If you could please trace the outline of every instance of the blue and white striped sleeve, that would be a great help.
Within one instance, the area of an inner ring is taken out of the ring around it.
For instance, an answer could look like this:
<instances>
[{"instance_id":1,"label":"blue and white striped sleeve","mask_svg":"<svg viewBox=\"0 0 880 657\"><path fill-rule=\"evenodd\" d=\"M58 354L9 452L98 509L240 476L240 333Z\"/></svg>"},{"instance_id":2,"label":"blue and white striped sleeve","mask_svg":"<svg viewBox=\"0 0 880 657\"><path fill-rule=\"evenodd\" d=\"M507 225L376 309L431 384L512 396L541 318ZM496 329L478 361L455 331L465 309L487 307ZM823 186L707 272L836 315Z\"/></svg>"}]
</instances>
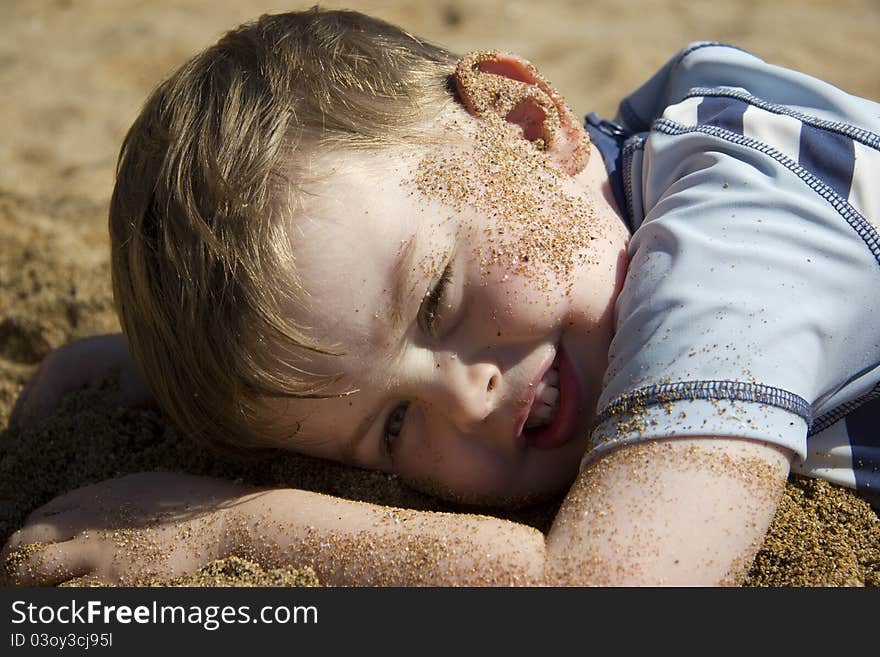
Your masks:
<instances>
[{"instance_id":1,"label":"blue and white striped sleeve","mask_svg":"<svg viewBox=\"0 0 880 657\"><path fill-rule=\"evenodd\" d=\"M849 386L865 386L880 362L880 241L876 230L878 146L876 133L861 126L880 117L876 104L849 96L807 76L772 67L741 51L700 46L670 64L672 68L646 85L651 93L673 101L656 117L654 108L637 93L628 106L630 127L652 120L650 136L639 144L639 156L631 159L629 208L637 228L630 245L630 270L615 309L616 331L586 462L622 444L680 436L728 436L767 441L791 450L802 463L808 458L807 436L815 418ZM754 95L753 89L776 91L770 100ZM723 86L707 86L712 77L722 78Z\"/></svg>"}]
</instances>

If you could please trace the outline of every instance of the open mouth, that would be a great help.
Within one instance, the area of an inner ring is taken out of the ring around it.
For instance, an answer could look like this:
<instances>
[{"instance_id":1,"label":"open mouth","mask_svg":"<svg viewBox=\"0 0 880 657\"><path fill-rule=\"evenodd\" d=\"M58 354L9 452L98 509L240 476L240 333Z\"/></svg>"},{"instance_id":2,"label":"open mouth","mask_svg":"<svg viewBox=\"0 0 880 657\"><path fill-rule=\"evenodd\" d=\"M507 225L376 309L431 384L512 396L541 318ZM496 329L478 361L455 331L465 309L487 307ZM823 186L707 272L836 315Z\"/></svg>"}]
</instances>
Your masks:
<instances>
[{"instance_id":1,"label":"open mouth","mask_svg":"<svg viewBox=\"0 0 880 657\"><path fill-rule=\"evenodd\" d=\"M573 368L564 350L559 347L552 362L535 385L535 394L522 428L521 438L526 446L542 449L553 449L566 444L575 434L581 409L580 386L574 373Z\"/></svg>"},{"instance_id":2,"label":"open mouth","mask_svg":"<svg viewBox=\"0 0 880 657\"><path fill-rule=\"evenodd\" d=\"M537 385L534 399L524 426L524 430L534 429L551 424L555 418L557 413L559 397L559 382L558 353L551 366L545 373Z\"/></svg>"}]
</instances>

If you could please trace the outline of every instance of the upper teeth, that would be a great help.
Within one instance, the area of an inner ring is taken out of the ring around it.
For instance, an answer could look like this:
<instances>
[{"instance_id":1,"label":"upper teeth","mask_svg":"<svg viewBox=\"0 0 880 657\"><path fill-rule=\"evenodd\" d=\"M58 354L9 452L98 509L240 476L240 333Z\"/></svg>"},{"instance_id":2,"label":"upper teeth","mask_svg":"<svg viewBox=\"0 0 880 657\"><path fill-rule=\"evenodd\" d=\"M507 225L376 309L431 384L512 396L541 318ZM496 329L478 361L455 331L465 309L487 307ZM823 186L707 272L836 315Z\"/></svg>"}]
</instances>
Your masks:
<instances>
[{"instance_id":1,"label":"upper teeth","mask_svg":"<svg viewBox=\"0 0 880 657\"><path fill-rule=\"evenodd\" d=\"M557 366L554 364L544 375L538 384L533 404L524 426L525 430L550 424L555 418L559 393L559 378Z\"/></svg>"}]
</instances>

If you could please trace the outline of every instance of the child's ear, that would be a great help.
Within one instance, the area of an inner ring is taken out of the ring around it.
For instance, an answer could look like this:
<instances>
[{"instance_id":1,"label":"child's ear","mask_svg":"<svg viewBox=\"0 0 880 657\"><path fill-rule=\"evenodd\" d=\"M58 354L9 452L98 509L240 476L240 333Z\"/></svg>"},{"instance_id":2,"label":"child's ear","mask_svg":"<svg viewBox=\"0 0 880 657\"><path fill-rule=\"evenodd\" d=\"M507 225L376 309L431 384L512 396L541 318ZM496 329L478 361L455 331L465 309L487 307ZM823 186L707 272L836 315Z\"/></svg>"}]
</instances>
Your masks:
<instances>
[{"instance_id":1,"label":"child's ear","mask_svg":"<svg viewBox=\"0 0 880 657\"><path fill-rule=\"evenodd\" d=\"M546 82L529 62L513 54L491 51L478 51L467 55L458 62L454 78L459 99L470 114L480 118L498 117L521 128L524 139L531 141L548 154L564 171L573 176L585 168L590 154L590 141L588 135L558 92Z\"/></svg>"}]
</instances>

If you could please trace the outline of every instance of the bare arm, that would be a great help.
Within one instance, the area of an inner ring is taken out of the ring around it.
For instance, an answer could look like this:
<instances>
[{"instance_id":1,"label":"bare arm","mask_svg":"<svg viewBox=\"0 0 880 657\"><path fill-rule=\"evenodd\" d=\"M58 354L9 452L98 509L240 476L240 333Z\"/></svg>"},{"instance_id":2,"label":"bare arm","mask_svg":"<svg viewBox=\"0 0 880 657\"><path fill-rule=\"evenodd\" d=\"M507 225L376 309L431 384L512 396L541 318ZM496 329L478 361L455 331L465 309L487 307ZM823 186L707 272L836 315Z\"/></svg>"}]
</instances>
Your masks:
<instances>
[{"instance_id":1,"label":"bare arm","mask_svg":"<svg viewBox=\"0 0 880 657\"><path fill-rule=\"evenodd\" d=\"M262 522L261 541L254 543L258 555L271 561L311 563L333 583L436 584L669 585L737 585L745 575L775 513L788 472L789 455L768 444L735 439L706 438L657 441L616 450L584 471L574 483L545 542L534 529L486 517L395 510L320 497L307 501L280 490L259 501L264 518L273 518L271 510L286 509L287 523ZM334 547L325 553L318 547L328 544Z\"/></svg>"},{"instance_id":2,"label":"bare arm","mask_svg":"<svg viewBox=\"0 0 880 657\"><path fill-rule=\"evenodd\" d=\"M60 404L65 394L86 386L96 385L111 375L118 376L119 388L117 402L128 407L150 407L153 403L152 397L129 353L122 333L115 333L76 340L57 349L47 355L18 397L9 418L9 426L21 427L39 420L52 414Z\"/></svg>"},{"instance_id":3,"label":"bare arm","mask_svg":"<svg viewBox=\"0 0 880 657\"><path fill-rule=\"evenodd\" d=\"M127 493L124 479L98 484L72 500L77 511L57 512L65 505L63 496L35 514L7 548L13 555L13 579L31 584L73 574L103 581L136 580L145 566L112 540L112 525L83 536L82 525L94 527L96 504L119 508L127 503L152 510L130 540L155 546L148 566L153 575L186 573L213 559L232 554L247 556L269 567L284 564L314 567L323 583L339 585L649 585L666 584L715 585L739 583L746 572L774 514L788 472L788 456L776 448L757 442L714 438L658 441L617 450L584 471L574 483L546 540L533 528L485 516L426 512L389 508L293 489L256 490L237 487L216 489L213 480L155 473L137 477L171 477L160 486L140 484ZM16 548L38 541L67 541L24 555ZM156 514L155 509L176 509L175 513ZM180 543L183 535L191 536L184 548Z\"/></svg>"},{"instance_id":4,"label":"bare arm","mask_svg":"<svg viewBox=\"0 0 880 657\"><path fill-rule=\"evenodd\" d=\"M427 586L467 585L472 586L492 586L535 585L543 584L544 536L533 528L488 516L408 510L346 500L298 490L275 490L253 496L249 515L233 521L232 526L243 530L239 535L245 538L242 553L266 565L313 566L321 582L334 585Z\"/></svg>"},{"instance_id":5,"label":"bare arm","mask_svg":"<svg viewBox=\"0 0 880 657\"><path fill-rule=\"evenodd\" d=\"M738 585L745 576L773 518L789 471L790 455L780 448L753 440L706 438L658 440L619 449L593 464L578 477L555 520L547 540L548 580L555 584L610 585Z\"/></svg>"},{"instance_id":6,"label":"bare arm","mask_svg":"<svg viewBox=\"0 0 880 657\"><path fill-rule=\"evenodd\" d=\"M159 581L192 572L218 558L234 555L247 557L267 567L286 565L313 567L322 583L333 585L516 585L541 583L543 575L543 535L535 529L487 516L405 510L352 501L295 489L256 489L220 480L172 473L150 472L113 479L64 494L34 512L8 542L3 557L8 582L17 585L49 585L68 581L134 584Z\"/></svg>"}]
</instances>

